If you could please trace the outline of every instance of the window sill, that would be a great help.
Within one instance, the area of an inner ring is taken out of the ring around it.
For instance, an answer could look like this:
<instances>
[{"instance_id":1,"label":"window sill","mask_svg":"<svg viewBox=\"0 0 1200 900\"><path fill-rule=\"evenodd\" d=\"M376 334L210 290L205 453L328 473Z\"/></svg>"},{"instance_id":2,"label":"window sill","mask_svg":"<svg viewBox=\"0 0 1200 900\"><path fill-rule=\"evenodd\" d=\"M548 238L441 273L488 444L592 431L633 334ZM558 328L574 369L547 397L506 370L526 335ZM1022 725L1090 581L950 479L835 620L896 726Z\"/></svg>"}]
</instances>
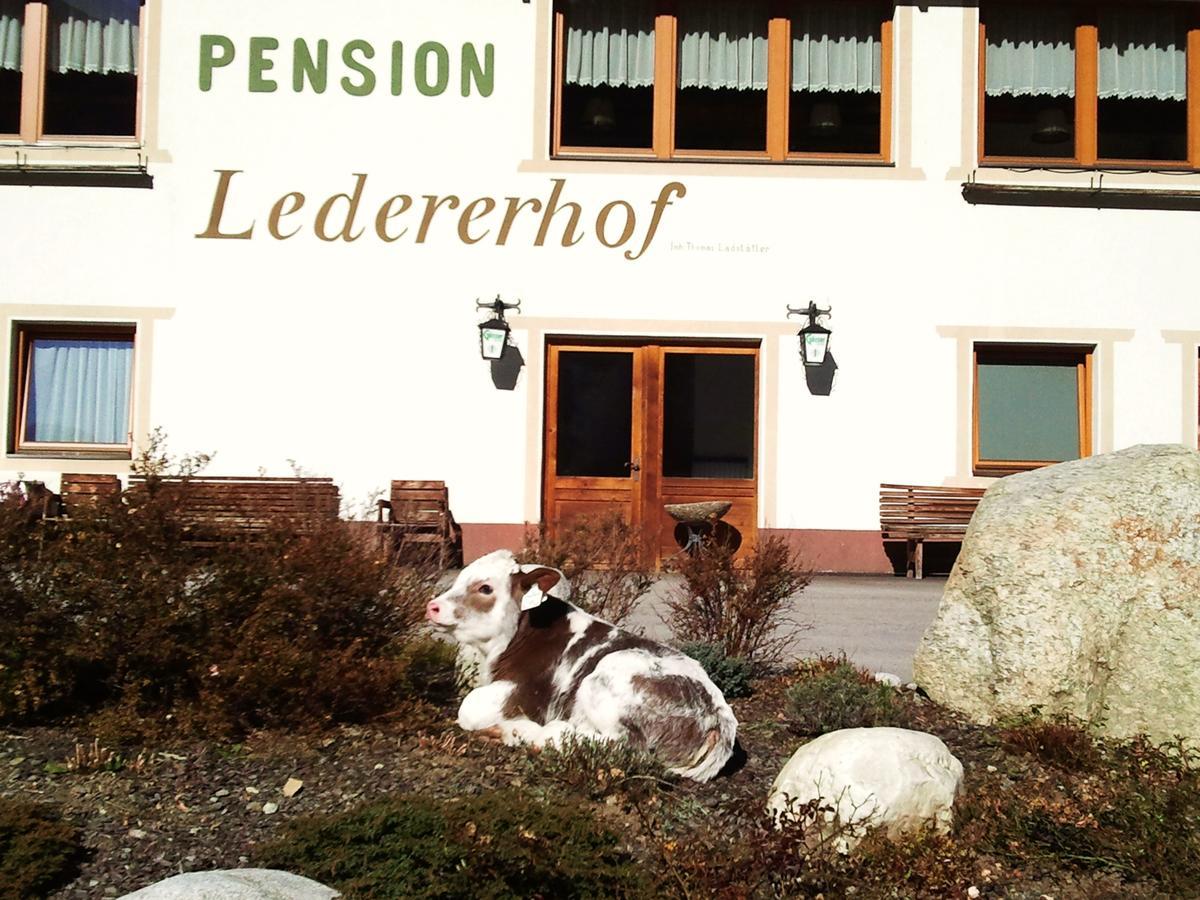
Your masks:
<instances>
[{"instance_id":1,"label":"window sill","mask_svg":"<svg viewBox=\"0 0 1200 900\"><path fill-rule=\"evenodd\" d=\"M23 450L6 453L6 459L53 459L76 460L132 460L132 454L128 449L108 451L100 450L81 450L77 451L57 449L53 450Z\"/></svg>"},{"instance_id":2,"label":"window sill","mask_svg":"<svg viewBox=\"0 0 1200 900\"><path fill-rule=\"evenodd\" d=\"M971 205L1150 210L1200 210L1200 190L1183 190L1154 187L1133 187L1073 186L1030 184L986 184L970 181L962 184L962 197Z\"/></svg>"},{"instance_id":3,"label":"window sill","mask_svg":"<svg viewBox=\"0 0 1200 900\"><path fill-rule=\"evenodd\" d=\"M48 142L29 144L0 142L0 185L153 188L153 178L148 171L148 160L143 148L136 144L110 143L64 143Z\"/></svg>"},{"instance_id":4,"label":"window sill","mask_svg":"<svg viewBox=\"0 0 1200 900\"><path fill-rule=\"evenodd\" d=\"M671 166L686 165L740 165L762 167L801 167L808 166L831 167L894 167L895 163L882 157L860 156L790 156L784 160L773 160L762 156L734 154L722 155L706 155L700 151L684 151L680 155L665 159L633 153L628 154L580 153L565 152L549 157L547 163L582 162L660 164Z\"/></svg>"}]
</instances>

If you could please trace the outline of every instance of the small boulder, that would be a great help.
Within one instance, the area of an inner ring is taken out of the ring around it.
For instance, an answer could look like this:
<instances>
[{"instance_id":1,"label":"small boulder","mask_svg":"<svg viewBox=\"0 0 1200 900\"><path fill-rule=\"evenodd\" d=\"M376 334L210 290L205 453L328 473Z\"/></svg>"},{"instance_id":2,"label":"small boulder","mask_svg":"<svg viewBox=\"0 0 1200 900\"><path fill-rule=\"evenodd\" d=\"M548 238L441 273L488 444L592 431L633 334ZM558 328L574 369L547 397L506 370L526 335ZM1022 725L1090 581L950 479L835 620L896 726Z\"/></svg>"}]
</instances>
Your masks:
<instances>
[{"instance_id":1,"label":"small boulder","mask_svg":"<svg viewBox=\"0 0 1200 900\"><path fill-rule=\"evenodd\" d=\"M883 727L847 729L827 733L800 747L784 767L772 787L767 806L779 824L795 819L804 805L818 800L818 815L825 823L823 834L834 837L843 853L853 848L870 827L884 827L891 836L918 830L930 823L942 833L948 830L952 820L952 807L962 781L963 767L941 740L932 734L904 729Z\"/></svg>"},{"instance_id":2,"label":"small boulder","mask_svg":"<svg viewBox=\"0 0 1200 900\"><path fill-rule=\"evenodd\" d=\"M341 896L339 892L306 878L281 871L258 869L238 869L188 873L172 877L124 896L121 900L331 900Z\"/></svg>"}]
</instances>

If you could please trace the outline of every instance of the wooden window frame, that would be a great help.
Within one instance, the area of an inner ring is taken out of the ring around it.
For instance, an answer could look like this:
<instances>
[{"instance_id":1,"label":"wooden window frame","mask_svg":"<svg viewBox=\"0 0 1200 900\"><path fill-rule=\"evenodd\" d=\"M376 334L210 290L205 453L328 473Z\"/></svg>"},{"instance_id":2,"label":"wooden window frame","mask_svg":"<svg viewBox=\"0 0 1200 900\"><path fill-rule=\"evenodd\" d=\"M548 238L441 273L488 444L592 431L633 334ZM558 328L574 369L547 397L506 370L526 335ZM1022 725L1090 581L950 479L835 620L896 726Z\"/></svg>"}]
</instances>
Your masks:
<instances>
[{"instance_id":1,"label":"wooden window frame","mask_svg":"<svg viewBox=\"0 0 1200 900\"><path fill-rule=\"evenodd\" d=\"M1098 128L1099 13L1102 7L1118 5L1114 2L1078 2L1074 0L1060 0L1059 5L1073 10L1076 18L1075 37L1075 68L1076 80L1074 125L1075 143L1073 157L1018 157L986 155L986 20L988 7L1016 5L1034 0L986 0L980 4L980 19L978 29L978 159L981 166L1011 167L1189 171L1200 169L1200 10L1190 8L1186 43L1187 73L1187 160L1134 160L1103 158L1098 156ZM1156 8L1168 8L1183 5L1147 0L1139 5Z\"/></svg>"},{"instance_id":2,"label":"wooden window frame","mask_svg":"<svg viewBox=\"0 0 1200 900\"><path fill-rule=\"evenodd\" d=\"M10 395L10 452L20 454L119 456L128 459L131 453L136 377L137 325L132 323L18 322L13 325L12 389ZM132 340L136 349L130 379L129 417L126 439L123 443L41 442L25 440L32 348L33 341L40 338L50 338L84 340Z\"/></svg>"},{"instance_id":3,"label":"wooden window frame","mask_svg":"<svg viewBox=\"0 0 1200 900\"><path fill-rule=\"evenodd\" d=\"M620 148L569 146L562 143L562 104L566 26L563 5L555 0L553 20L553 85L551 109L551 157L561 159L593 158L644 161L656 160L779 163L892 164L893 51L894 16L887 13L895 7L888 3L880 3L881 27L880 151L876 153L824 153L789 150L789 135L791 51L791 21L786 0L772 0L768 23L768 70L766 147L761 151L727 150L682 150L676 147L676 100L678 89L678 6L688 0L657 0L655 20L655 79L653 91L652 147L642 148Z\"/></svg>"},{"instance_id":4,"label":"wooden window frame","mask_svg":"<svg viewBox=\"0 0 1200 900\"><path fill-rule=\"evenodd\" d=\"M117 145L140 144L143 131L142 112L145 88L147 19L147 0L139 0L139 25L138 69L135 106L135 133L131 135L73 135L47 134L44 130L44 107L49 25L48 1L44 0L30 0L24 4L25 13L22 37L22 74L20 116L20 132L16 134L0 134L0 143L17 142L28 144L43 143Z\"/></svg>"},{"instance_id":5,"label":"wooden window frame","mask_svg":"<svg viewBox=\"0 0 1200 900\"><path fill-rule=\"evenodd\" d=\"M972 349L972 467L974 476L998 477L1058 464L1059 460L993 460L980 458L979 431L979 354L1007 356L1015 362L1027 364L1075 362L1077 376L1077 392L1080 459L1093 455L1093 360L1095 349L1094 345L1077 345L977 342Z\"/></svg>"}]
</instances>

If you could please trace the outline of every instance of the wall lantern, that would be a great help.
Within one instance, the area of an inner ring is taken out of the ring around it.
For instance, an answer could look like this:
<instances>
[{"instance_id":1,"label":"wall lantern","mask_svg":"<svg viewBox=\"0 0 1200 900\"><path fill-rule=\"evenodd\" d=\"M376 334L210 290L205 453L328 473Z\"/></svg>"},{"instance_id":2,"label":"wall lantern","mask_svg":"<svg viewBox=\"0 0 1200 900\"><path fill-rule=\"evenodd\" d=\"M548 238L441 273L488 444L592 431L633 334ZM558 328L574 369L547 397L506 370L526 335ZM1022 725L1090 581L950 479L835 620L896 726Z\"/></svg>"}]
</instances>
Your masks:
<instances>
[{"instance_id":1,"label":"wall lantern","mask_svg":"<svg viewBox=\"0 0 1200 900\"><path fill-rule=\"evenodd\" d=\"M486 360L499 360L503 355L511 330L504 317L505 310L520 310L520 301L514 304L506 304L498 297L491 303L476 303L477 309L491 309L494 313L494 317L478 325L480 332L480 346L482 358Z\"/></svg>"},{"instance_id":2,"label":"wall lantern","mask_svg":"<svg viewBox=\"0 0 1200 900\"><path fill-rule=\"evenodd\" d=\"M799 315L808 317L808 324L799 331L801 357L805 365L811 367L819 367L824 364L828 353L831 334L830 329L824 327L818 322L819 317L831 315L831 308L819 309L813 301L806 308L796 309L788 306L788 316Z\"/></svg>"}]
</instances>

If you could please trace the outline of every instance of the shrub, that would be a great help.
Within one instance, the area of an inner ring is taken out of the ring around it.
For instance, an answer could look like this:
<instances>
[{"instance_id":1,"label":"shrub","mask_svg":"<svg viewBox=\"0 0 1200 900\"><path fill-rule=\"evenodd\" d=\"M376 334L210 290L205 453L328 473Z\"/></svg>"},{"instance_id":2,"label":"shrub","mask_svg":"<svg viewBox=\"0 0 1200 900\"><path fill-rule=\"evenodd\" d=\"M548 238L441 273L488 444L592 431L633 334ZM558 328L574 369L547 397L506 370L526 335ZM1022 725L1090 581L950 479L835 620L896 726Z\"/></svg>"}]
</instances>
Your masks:
<instances>
[{"instance_id":1,"label":"shrub","mask_svg":"<svg viewBox=\"0 0 1200 900\"><path fill-rule=\"evenodd\" d=\"M1031 779L1020 791L997 792L972 800L968 809L971 816L990 824L983 842L988 851L1016 860L1040 859L1077 869L1113 872L1128 880L1152 880L1170 896L1190 895L1200 881L1200 755L1179 744L1156 746L1141 736L1130 741L1103 745L1097 751L1103 760L1102 777Z\"/></svg>"},{"instance_id":2,"label":"shrub","mask_svg":"<svg viewBox=\"0 0 1200 900\"><path fill-rule=\"evenodd\" d=\"M632 799L643 799L653 794L660 788L670 786L674 779L654 755L633 747L624 741L604 741L572 736L557 747L548 745L539 752L529 754L525 768L531 779L547 779L572 792L597 800L620 794Z\"/></svg>"},{"instance_id":3,"label":"shrub","mask_svg":"<svg viewBox=\"0 0 1200 900\"><path fill-rule=\"evenodd\" d=\"M1033 715L1022 717L1005 724L1000 731L1000 739L1003 746L1011 752L1028 753L1049 764L1074 772L1093 770L1101 760L1099 751L1086 725L1065 716L1042 719L1035 711Z\"/></svg>"},{"instance_id":4,"label":"shrub","mask_svg":"<svg viewBox=\"0 0 1200 900\"><path fill-rule=\"evenodd\" d=\"M664 619L678 640L719 645L727 658L742 658L757 666L777 663L799 625L790 614L790 600L811 582L811 572L778 536L764 540L744 563L735 562L735 550L727 544L717 541L706 542L695 554L683 554L674 558L670 568L683 577L683 584L667 595Z\"/></svg>"},{"instance_id":5,"label":"shrub","mask_svg":"<svg viewBox=\"0 0 1200 900\"><path fill-rule=\"evenodd\" d=\"M5 888L5 896L20 900L43 897L72 880L77 873L83 850L77 829L62 820L54 808L21 800L0 799L0 882Z\"/></svg>"},{"instance_id":6,"label":"shrub","mask_svg":"<svg viewBox=\"0 0 1200 900\"><path fill-rule=\"evenodd\" d=\"M744 658L726 656L723 648L720 644L692 642L684 644L680 647L681 651L699 662L714 683L727 699L746 697L751 694L751 679L753 672L753 665Z\"/></svg>"},{"instance_id":7,"label":"shrub","mask_svg":"<svg viewBox=\"0 0 1200 900\"><path fill-rule=\"evenodd\" d=\"M543 524L528 533L525 543L517 555L518 562L543 564L561 570L572 585L571 602L587 612L613 624L621 624L631 614L639 598L647 592L654 582L654 576L645 562L643 533L628 525L618 512L608 515L582 516L552 527Z\"/></svg>"},{"instance_id":8,"label":"shrub","mask_svg":"<svg viewBox=\"0 0 1200 900\"><path fill-rule=\"evenodd\" d=\"M397 898L462 897L625 897L648 896L642 871L616 834L567 801L542 803L515 789L505 789L458 801L439 801L417 796L396 796L334 817L303 819L289 826L279 840L261 849L258 864L296 872L343 891L348 897Z\"/></svg>"},{"instance_id":9,"label":"shrub","mask_svg":"<svg viewBox=\"0 0 1200 900\"><path fill-rule=\"evenodd\" d=\"M0 502L0 605L0 721L45 721L104 711L103 737L129 741L181 723L229 734L261 726L305 727L330 721L360 721L390 711L410 698L444 699L437 652L410 647L440 573L433 564L399 565L383 556L351 526L334 521L310 533L297 533L282 523L251 541L235 540L199 549L178 523L172 491L159 490L152 480L146 488L75 510L71 518L32 528L7 502ZM167 464L160 447L157 458L143 464L152 473ZM201 464L185 457L186 472Z\"/></svg>"},{"instance_id":10,"label":"shrub","mask_svg":"<svg viewBox=\"0 0 1200 900\"><path fill-rule=\"evenodd\" d=\"M825 658L800 666L801 678L788 689L786 697L788 719L795 732L804 735L817 735L848 728L891 726L904 727L910 723L909 711L892 687L876 682L871 674L855 667L844 658Z\"/></svg>"}]
</instances>

